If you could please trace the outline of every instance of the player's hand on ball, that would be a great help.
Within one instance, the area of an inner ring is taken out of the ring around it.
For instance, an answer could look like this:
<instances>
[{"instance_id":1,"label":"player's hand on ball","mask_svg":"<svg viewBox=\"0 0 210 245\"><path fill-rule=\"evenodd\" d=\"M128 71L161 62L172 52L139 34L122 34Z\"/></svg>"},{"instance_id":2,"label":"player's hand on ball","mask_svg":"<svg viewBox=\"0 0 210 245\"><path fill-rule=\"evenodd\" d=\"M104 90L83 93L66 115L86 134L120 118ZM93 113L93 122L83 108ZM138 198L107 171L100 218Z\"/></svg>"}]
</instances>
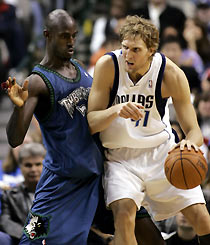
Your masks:
<instances>
[{"instance_id":1,"label":"player's hand on ball","mask_svg":"<svg viewBox=\"0 0 210 245\"><path fill-rule=\"evenodd\" d=\"M142 118L143 116L142 108L143 109L145 108L141 105L137 103L131 102L127 102L125 103L120 104L121 107L118 114L119 116L124 118L126 119L130 118L136 121Z\"/></svg>"},{"instance_id":2,"label":"player's hand on ball","mask_svg":"<svg viewBox=\"0 0 210 245\"><path fill-rule=\"evenodd\" d=\"M6 82L7 88L8 97L9 96L11 100L16 106L21 107L23 106L28 97L28 80L24 81L23 85L22 87L16 83L16 79L14 76L13 80L10 76Z\"/></svg>"},{"instance_id":3,"label":"player's hand on ball","mask_svg":"<svg viewBox=\"0 0 210 245\"><path fill-rule=\"evenodd\" d=\"M181 151L183 151L185 147L185 145L190 152L192 150L192 148L197 152L199 151L199 147L194 143L189 140L187 140L183 139L183 140L173 147L169 152L169 153L175 149L175 148L179 147Z\"/></svg>"},{"instance_id":4,"label":"player's hand on ball","mask_svg":"<svg viewBox=\"0 0 210 245\"><path fill-rule=\"evenodd\" d=\"M186 146L189 151L193 148L192 147L194 148L196 152L199 150L199 147L195 144L189 140L187 140L183 139L180 143L180 150L184 150L185 146Z\"/></svg>"}]
</instances>

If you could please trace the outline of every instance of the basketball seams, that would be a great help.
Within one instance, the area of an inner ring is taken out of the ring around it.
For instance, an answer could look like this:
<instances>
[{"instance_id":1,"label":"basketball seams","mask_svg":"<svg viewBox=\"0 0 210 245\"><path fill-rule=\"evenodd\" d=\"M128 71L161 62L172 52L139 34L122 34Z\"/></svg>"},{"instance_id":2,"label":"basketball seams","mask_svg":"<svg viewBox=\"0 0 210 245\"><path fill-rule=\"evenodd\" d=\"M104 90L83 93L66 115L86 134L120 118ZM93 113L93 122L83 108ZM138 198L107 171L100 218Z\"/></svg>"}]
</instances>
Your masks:
<instances>
[{"instance_id":1,"label":"basketball seams","mask_svg":"<svg viewBox=\"0 0 210 245\"><path fill-rule=\"evenodd\" d=\"M189 163L192 165L190 166L193 166L195 168L201 179L202 182L202 176L199 170L196 166L190 159L184 158L182 159L185 160Z\"/></svg>"},{"instance_id":2,"label":"basketball seams","mask_svg":"<svg viewBox=\"0 0 210 245\"><path fill-rule=\"evenodd\" d=\"M172 165L170 169L170 173L169 174L170 178L170 182L172 182L172 177L173 169L176 163L176 160Z\"/></svg>"},{"instance_id":3,"label":"basketball seams","mask_svg":"<svg viewBox=\"0 0 210 245\"><path fill-rule=\"evenodd\" d=\"M183 160L182 155L182 151L180 154L181 164L181 166L182 174L186 188L188 189L188 185L186 179L186 175L185 174Z\"/></svg>"}]
</instances>

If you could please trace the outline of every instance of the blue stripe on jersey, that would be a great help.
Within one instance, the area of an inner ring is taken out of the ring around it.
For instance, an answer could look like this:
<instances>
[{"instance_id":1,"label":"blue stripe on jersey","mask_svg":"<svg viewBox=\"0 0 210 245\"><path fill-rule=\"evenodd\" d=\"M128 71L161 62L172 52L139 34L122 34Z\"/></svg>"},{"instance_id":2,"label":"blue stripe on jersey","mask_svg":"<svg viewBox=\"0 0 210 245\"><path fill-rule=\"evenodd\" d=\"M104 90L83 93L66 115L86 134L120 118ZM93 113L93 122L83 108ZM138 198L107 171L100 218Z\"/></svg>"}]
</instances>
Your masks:
<instances>
[{"instance_id":1,"label":"blue stripe on jersey","mask_svg":"<svg viewBox=\"0 0 210 245\"><path fill-rule=\"evenodd\" d=\"M165 113L165 108L167 101L167 99L163 98L162 99L161 91L161 87L163 78L163 74L165 69L166 61L166 59L164 55L160 53L162 57L162 62L158 77L156 85L155 96L156 103L157 109L161 117L161 119L162 119Z\"/></svg>"},{"instance_id":2,"label":"blue stripe on jersey","mask_svg":"<svg viewBox=\"0 0 210 245\"><path fill-rule=\"evenodd\" d=\"M115 97L116 96L119 84L119 69L118 62L116 56L113 52L108 52L110 53L106 53L106 54L111 56L113 60L115 68L115 75L114 80L113 87L110 93L110 98L108 106L108 108L113 104Z\"/></svg>"}]
</instances>

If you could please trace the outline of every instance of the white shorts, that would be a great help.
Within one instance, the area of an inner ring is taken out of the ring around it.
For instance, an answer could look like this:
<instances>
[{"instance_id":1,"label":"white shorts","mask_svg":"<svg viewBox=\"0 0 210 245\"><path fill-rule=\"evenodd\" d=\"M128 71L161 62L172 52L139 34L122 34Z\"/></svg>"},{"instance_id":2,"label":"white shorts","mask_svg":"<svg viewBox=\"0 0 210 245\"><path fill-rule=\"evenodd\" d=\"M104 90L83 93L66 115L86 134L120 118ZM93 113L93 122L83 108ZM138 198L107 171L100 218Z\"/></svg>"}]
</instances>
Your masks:
<instances>
[{"instance_id":1,"label":"white shorts","mask_svg":"<svg viewBox=\"0 0 210 245\"><path fill-rule=\"evenodd\" d=\"M138 209L143 205L153 217L156 221L166 219L175 215L181 210L193 204L200 203L206 203L200 186L189 190L184 190L178 189L170 184L165 177L164 168L164 162L167 156L168 151L171 149L174 143L168 140L168 141L155 148L143 149L124 148L107 150L106 153L107 160L105 163L105 172L103 181L105 192L105 199L107 207L114 201L125 198L130 198L137 204Z\"/></svg>"}]
</instances>

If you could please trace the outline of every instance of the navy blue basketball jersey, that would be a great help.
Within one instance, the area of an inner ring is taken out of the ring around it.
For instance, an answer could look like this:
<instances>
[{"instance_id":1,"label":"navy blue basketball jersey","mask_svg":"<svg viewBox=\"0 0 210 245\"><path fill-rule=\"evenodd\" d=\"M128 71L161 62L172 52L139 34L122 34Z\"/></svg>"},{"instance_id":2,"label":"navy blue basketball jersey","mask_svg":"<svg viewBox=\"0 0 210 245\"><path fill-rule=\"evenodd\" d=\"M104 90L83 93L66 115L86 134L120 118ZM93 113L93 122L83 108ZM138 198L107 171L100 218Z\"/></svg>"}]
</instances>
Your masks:
<instances>
[{"instance_id":1,"label":"navy blue basketball jersey","mask_svg":"<svg viewBox=\"0 0 210 245\"><path fill-rule=\"evenodd\" d=\"M49 113L43 118L36 117L39 122L43 138L43 142L47 150L47 154L43 164L53 172L62 176L80 178L91 176L93 174L99 175L102 171L102 156L90 133L86 116L87 112L87 102L90 89L92 82L92 78L74 59L70 60L77 70L77 77L72 80L63 76L55 71L40 65L35 66L32 72L33 74L37 74L42 78L49 90L51 107L49 109Z\"/></svg>"}]
</instances>

